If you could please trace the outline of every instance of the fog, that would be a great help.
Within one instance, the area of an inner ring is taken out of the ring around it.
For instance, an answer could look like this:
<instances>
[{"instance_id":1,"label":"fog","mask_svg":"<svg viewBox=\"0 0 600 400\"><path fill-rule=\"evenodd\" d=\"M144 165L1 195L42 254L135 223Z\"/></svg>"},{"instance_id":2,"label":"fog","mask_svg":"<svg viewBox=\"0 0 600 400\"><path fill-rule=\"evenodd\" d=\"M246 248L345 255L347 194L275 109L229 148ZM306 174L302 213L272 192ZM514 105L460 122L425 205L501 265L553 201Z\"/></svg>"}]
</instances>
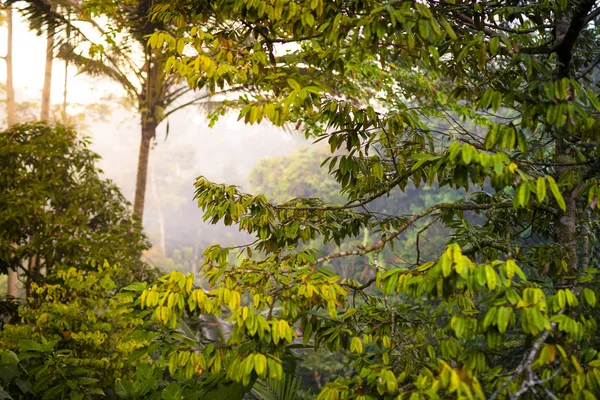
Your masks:
<instances>
[{"instance_id":1,"label":"fog","mask_svg":"<svg viewBox=\"0 0 600 400\"><path fill-rule=\"evenodd\" d=\"M193 200L194 191L193 182L200 174L215 182L238 185L248 191L247 176L261 158L290 154L301 145L308 143L300 132L289 132L266 123L250 126L238 121L235 113L222 117L213 128L209 128L206 112L196 106L190 106L175 113L159 126L150 158L143 225L155 248L146 255L149 262L158 264L177 252L190 252L197 259L205 247L213 243L230 244L241 244L250 240L247 236L238 232L236 228L202 223L202 213ZM78 74L74 68L65 66L63 61L54 59L51 102L59 109L62 104L65 79L67 84L67 113L78 116L75 120L79 133L90 137L92 149L102 157L99 165L105 177L114 181L129 201L133 202L139 146L141 135L138 113L124 105L125 94L119 85L107 79ZM26 119L38 119L44 73L45 40L29 30L19 14L15 13L13 64L15 71L14 82L16 97ZM6 33L3 28L0 32L0 55L5 53ZM4 63L0 63L0 75L4 77L6 72ZM3 105L0 114L5 114Z\"/></svg>"},{"instance_id":2,"label":"fog","mask_svg":"<svg viewBox=\"0 0 600 400\"><path fill-rule=\"evenodd\" d=\"M202 221L202 213L193 200L195 178L201 175L214 182L241 186L245 191L251 191L246 178L261 158L289 155L300 146L308 143L300 132L290 132L265 123L258 125L246 125L233 114L223 117L211 128L202 109L192 107L180 111L170 118L168 137L165 122L160 126L150 157L143 226L154 245L160 248L164 244L168 256L176 249L182 250L187 247L193 247L196 252L213 243L230 244L241 244L247 242L249 238L234 227L207 224ZM134 195L140 131L137 115L125 112L116 112L104 122L90 124L85 133L91 137L93 150L103 157L99 164L105 176L115 182L122 190L127 199L132 203Z\"/></svg>"}]
</instances>

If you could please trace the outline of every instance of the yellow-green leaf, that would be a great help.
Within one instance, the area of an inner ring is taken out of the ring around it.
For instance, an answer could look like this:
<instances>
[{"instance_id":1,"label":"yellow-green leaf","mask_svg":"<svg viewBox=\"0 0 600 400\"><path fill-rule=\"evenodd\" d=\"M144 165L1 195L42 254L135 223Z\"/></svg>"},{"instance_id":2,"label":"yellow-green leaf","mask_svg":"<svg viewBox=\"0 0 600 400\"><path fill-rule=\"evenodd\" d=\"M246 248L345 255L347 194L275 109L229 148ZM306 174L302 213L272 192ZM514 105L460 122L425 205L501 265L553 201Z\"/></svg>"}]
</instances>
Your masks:
<instances>
[{"instance_id":1,"label":"yellow-green leaf","mask_svg":"<svg viewBox=\"0 0 600 400\"><path fill-rule=\"evenodd\" d=\"M552 176L548 176L547 178L548 184L549 187L558 204L561 209L561 210L566 211L566 206L565 201L556 182L555 181Z\"/></svg>"}]
</instances>

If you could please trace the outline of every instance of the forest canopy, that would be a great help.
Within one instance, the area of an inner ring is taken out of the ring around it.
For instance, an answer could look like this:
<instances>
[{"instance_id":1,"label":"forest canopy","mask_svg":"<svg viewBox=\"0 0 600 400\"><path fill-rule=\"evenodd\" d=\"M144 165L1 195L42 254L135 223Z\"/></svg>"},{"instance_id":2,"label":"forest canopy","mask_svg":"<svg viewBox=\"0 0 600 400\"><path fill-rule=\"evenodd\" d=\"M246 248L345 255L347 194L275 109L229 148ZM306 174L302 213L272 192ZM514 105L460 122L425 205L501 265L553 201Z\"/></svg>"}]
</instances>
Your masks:
<instances>
[{"instance_id":1,"label":"forest canopy","mask_svg":"<svg viewBox=\"0 0 600 400\"><path fill-rule=\"evenodd\" d=\"M212 110L213 121L230 111L249 124L265 122L301 131L311 140L328 143L329 153L321 166L328 176L309 168L297 175L311 160L287 159L255 171L257 189L271 193L245 193L241 188L197 177L194 197L208 222L236 226L254 239L245 246L227 247L216 244L206 248L201 259L203 287L179 271L127 286L104 308L125 319L117 328L130 363L110 379L88 376L98 392L77 391L79 399L112 394L121 398L207 399L474 399L596 399L600 392L597 236L600 185L598 57L600 5L590 0L547 2L268 0L178 0L169 2L133 3L146 14L147 60L159 58L166 78L187 83L190 90L237 91ZM6 380L15 397L68 392L35 383L31 352L52 352L56 344L41 336L39 347L23 342L2 353L2 363L24 372ZM82 2L89 15L116 14L113 2ZM75 385L85 384L78 369L64 372ZM33 314L39 306L34 299L20 310L23 317ZM437 246L423 246L419 238L432 232ZM82 273L74 260L72 272L57 272L60 279ZM316 373L310 384L306 372L310 356ZM412 191L411 204L393 201ZM33 296L47 294L51 287L41 286ZM409 242L412 256L400 257ZM98 383L112 380L115 384L107 389ZM85 274L102 274L109 265ZM160 64L148 62L147 74ZM300 193L285 195L294 186ZM321 379L325 370L333 379Z\"/></svg>"}]
</instances>

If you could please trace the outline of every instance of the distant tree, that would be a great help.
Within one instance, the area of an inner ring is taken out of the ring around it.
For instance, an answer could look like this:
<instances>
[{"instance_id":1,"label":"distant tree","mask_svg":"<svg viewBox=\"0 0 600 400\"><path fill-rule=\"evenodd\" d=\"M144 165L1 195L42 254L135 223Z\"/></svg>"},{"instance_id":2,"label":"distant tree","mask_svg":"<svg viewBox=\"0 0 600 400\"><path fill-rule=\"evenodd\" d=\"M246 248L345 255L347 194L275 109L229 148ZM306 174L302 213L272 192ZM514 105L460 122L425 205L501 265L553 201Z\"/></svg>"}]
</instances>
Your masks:
<instances>
[{"instance_id":1,"label":"distant tree","mask_svg":"<svg viewBox=\"0 0 600 400\"><path fill-rule=\"evenodd\" d=\"M6 54L4 58L6 65L6 119L8 127L13 126L17 121L16 103L14 87L13 58L13 14L12 7L6 6L4 11L6 15L6 27L7 31ZM7 289L7 295L10 297L17 298L18 282L17 270L10 269L8 270Z\"/></svg>"},{"instance_id":2,"label":"distant tree","mask_svg":"<svg viewBox=\"0 0 600 400\"><path fill-rule=\"evenodd\" d=\"M290 156L264 159L252 170L249 176L251 192L264 194L268 200L276 204L299 201L303 198L318 198L331 203L346 203L349 199L341 190L341 186L322 164L328 161L330 154L324 147L302 148ZM455 201L465 196L465 192L455 191L445 188L434 188L419 189L410 184L402 191L398 189L392 190L388 197L375 200L365 207L370 212L381 215L389 214L398 215L414 212L439 202ZM444 247L448 236L453 231L443 228L439 223L434 226L430 226L422 232L406 232L403 236L404 240L392 249L388 248L380 254L386 262L416 263L423 261L430 261ZM368 274L371 266L366 257L353 260L331 260L337 272L345 277L360 277L361 273ZM352 249L358 244L367 245L372 237L362 232L351 242L345 241L343 249ZM336 247L334 243L326 245L317 240L308 245L322 252L332 252Z\"/></svg>"},{"instance_id":3,"label":"distant tree","mask_svg":"<svg viewBox=\"0 0 600 400\"><path fill-rule=\"evenodd\" d=\"M59 265L73 265L84 266L89 258L101 261L107 260L127 266L131 270L119 278L121 283L148 278L148 269L140 260L141 252L149 246L139 224L134 221L127 202L114 184L100 178L96 162L100 157L88 149L89 141L80 137L73 131L60 126L52 126L40 123L13 126L0 134L0 273L5 273L10 269L19 271L29 295L33 284L39 283Z\"/></svg>"},{"instance_id":4,"label":"distant tree","mask_svg":"<svg viewBox=\"0 0 600 400\"><path fill-rule=\"evenodd\" d=\"M42 93L40 117L40 121L49 121L50 117L51 103L51 93L53 72L54 50L54 45L55 27L53 23L48 23L46 30L46 52L44 68L44 76Z\"/></svg>"}]
</instances>

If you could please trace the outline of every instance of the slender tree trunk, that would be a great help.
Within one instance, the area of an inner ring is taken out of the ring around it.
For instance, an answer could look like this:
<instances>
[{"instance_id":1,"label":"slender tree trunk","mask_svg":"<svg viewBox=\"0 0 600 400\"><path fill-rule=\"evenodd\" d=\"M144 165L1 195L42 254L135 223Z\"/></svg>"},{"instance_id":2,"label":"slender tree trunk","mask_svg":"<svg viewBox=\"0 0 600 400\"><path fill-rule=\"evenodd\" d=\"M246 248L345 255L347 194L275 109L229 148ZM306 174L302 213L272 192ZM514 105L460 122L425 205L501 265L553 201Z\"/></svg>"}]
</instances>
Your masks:
<instances>
[{"instance_id":1,"label":"slender tree trunk","mask_svg":"<svg viewBox=\"0 0 600 400\"><path fill-rule=\"evenodd\" d=\"M62 109L63 119L66 124L67 121L67 105L68 83L68 63L66 60L65 62L64 78L63 93L63 100Z\"/></svg>"},{"instance_id":2,"label":"slender tree trunk","mask_svg":"<svg viewBox=\"0 0 600 400\"><path fill-rule=\"evenodd\" d=\"M161 209L160 200L157 193L155 174L154 168L150 167L150 175L152 196L157 208L158 219L159 225L159 235L160 233L159 247L163 254L166 254L166 236L164 216Z\"/></svg>"},{"instance_id":3,"label":"slender tree trunk","mask_svg":"<svg viewBox=\"0 0 600 400\"><path fill-rule=\"evenodd\" d=\"M45 72L43 90L42 95L41 114L40 118L42 121L46 121L50 119L51 91L52 70L53 64L53 60L54 38L55 31L53 27L48 26L46 50Z\"/></svg>"},{"instance_id":4,"label":"slender tree trunk","mask_svg":"<svg viewBox=\"0 0 600 400\"><path fill-rule=\"evenodd\" d=\"M139 153L135 195L134 204L134 212L139 218L141 223L143 220L144 207L146 188L149 157L151 142L155 135L156 131L156 126L152 123L147 122L144 114L142 117L142 135Z\"/></svg>"},{"instance_id":5,"label":"slender tree trunk","mask_svg":"<svg viewBox=\"0 0 600 400\"><path fill-rule=\"evenodd\" d=\"M12 57L13 53L12 49L13 45L13 25L12 10L11 6L6 8L7 18L7 52L5 57L7 74L6 77L7 110L7 122L9 127L16 123L16 105L13 78L13 70Z\"/></svg>"},{"instance_id":6,"label":"slender tree trunk","mask_svg":"<svg viewBox=\"0 0 600 400\"><path fill-rule=\"evenodd\" d=\"M67 105L68 83L68 70L69 64L68 60L65 60L64 75L63 94L62 115L65 125L67 122ZM65 9L68 13L67 19L69 23L67 26L66 31L67 41L70 41L70 25L71 17L70 13L68 9Z\"/></svg>"},{"instance_id":7,"label":"slender tree trunk","mask_svg":"<svg viewBox=\"0 0 600 400\"><path fill-rule=\"evenodd\" d=\"M555 230L555 238L556 242L562 245L566 257L565 257L567 273L571 275L577 273L579 261L578 258L578 245L577 241L578 237L577 232L577 208L576 201L571 197L571 193L565 189L562 193L566 204L566 213L557 219Z\"/></svg>"},{"instance_id":8,"label":"slender tree trunk","mask_svg":"<svg viewBox=\"0 0 600 400\"><path fill-rule=\"evenodd\" d=\"M12 10L11 6L6 8L7 18L7 52L5 57L7 74L6 78L7 112L7 123L9 127L16 123L16 104L13 80L13 70L12 57L13 51L12 47L13 41L13 25ZM18 293L18 273L16 270L8 269L7 295L13 297L17 297Z\"/></svg>"}]
</instances>

